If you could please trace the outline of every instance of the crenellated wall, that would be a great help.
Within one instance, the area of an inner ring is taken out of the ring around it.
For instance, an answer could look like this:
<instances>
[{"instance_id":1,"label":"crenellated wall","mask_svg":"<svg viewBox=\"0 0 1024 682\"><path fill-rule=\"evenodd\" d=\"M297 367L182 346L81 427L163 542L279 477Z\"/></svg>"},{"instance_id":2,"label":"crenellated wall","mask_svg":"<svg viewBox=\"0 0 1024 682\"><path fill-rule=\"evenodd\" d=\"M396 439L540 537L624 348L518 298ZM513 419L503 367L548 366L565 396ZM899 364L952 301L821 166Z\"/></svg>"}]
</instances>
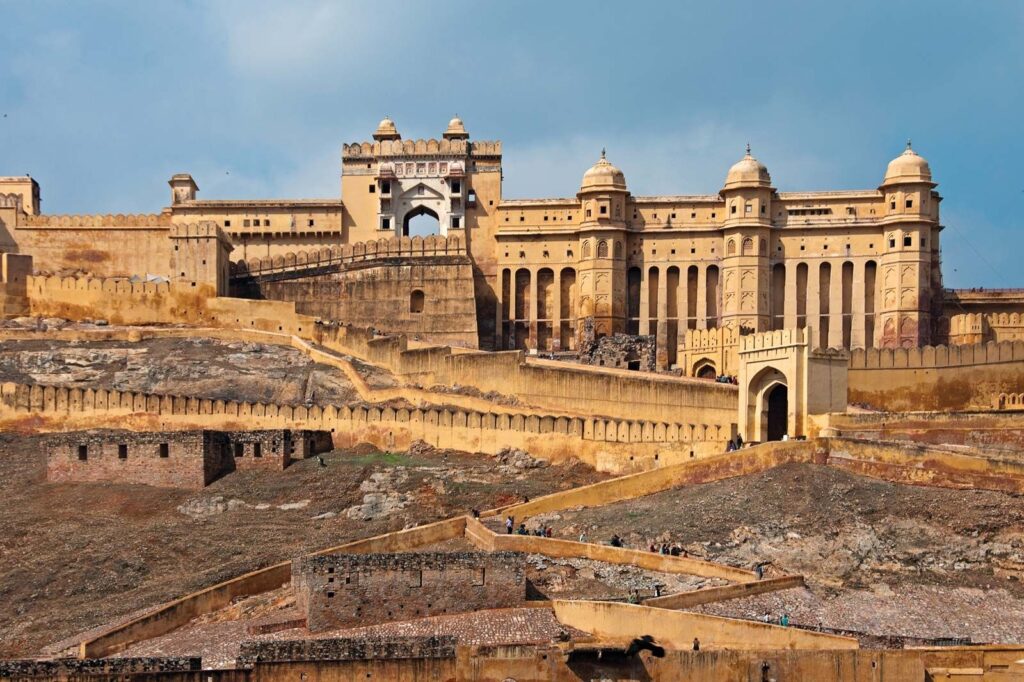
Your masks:
<instances>
[{"instance_id":1,"label":"crenellated wall","mask_svg":"<svg viewBox=\"0 0 1024 682\"><path fill-rule=\"evenodd\" d=\"M627 472L668 464L720 452L725 434L718 428L702 424L679 424L648 421L493 413L434 407L425 409L371 405L294 406L206 399L202 398L8 383L0 387L0 425L9 430L58 431L104 427L151 431L202 429L238 430L288 428L330 431L337 446L349 447L358 443L371 443L383 449L403 451L418 439L439 447L494 454L507 447L520 447L540 458L558 462L576 458L604 471Z\"/></svg>"},{"instance_id":2,"label":"crenellated wall","mask_svg":"<svg viewBox=\"0 0 1024 682\"><path fill-rule=\"evenodd\" d=\"M848 378L850 402L867 404L874 408L892 411L990 409L994 395L1019 392L1024 388L1024 341L1006 341L963 346L926 346L921 348L856 350L851 353Z\"/></svg>"},{"instance_id":3,"label":"crenellated wall","mask_svg":"<svg viewBox=\"0 0 1024 682\"><path fill-rule=\"evenodd\" d=\"M396 237L308 252L301 252L233 264L233 290L236 295L252 298L293 301L299 313L360 326L379 328L389 333L403 333L426 341L464 347L476 347L478 342L476 308L471 292L474 286L472 264L459 237Z\"/></svg>"}]
</instances>

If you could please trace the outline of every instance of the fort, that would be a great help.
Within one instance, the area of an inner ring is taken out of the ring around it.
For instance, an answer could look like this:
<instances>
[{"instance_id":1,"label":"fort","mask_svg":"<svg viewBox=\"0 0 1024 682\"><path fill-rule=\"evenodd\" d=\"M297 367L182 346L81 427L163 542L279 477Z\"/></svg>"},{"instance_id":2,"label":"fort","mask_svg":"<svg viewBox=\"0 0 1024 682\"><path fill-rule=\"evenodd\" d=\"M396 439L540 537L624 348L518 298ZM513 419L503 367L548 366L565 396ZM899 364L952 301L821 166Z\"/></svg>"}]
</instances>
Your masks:
<instances>
[{"instance_id":1,"label":"fort","mask_svg":"<svg viewBox=\"0 0 1024 682\"><path fill-rule=\"evenodd\" d=\"M1009 680L1024 674L1024 617L1017 611L1024 560L1014 502L1024 489L1024 292L952 290L942 286L940 197L930 164L908 144L869 190L781 192L748 146L715 195L636 195L604 151L567 198L508 199L502 196L502 143L473 140L457 116L436 140L406 140L386 117L368 141L342 145L340 196L326 199L200 200L197 180L185 172L170 178L170 204L153 214L74 216L42 214L41 185L31 177L0 177L0 357L0 415L4 476L21 505L55 500L44 516L77 506L127 525L152 545L175 548L133 570L129 535L110 543L112 587L84 591L70 579L60 589L89 601L61 610L53 633L23 611L0 623L0 679L264 680L287 679L636 679ZM912 628L897 617L808 616L793 624L752 611L806 608L807 601L893 593L908 610L923 588L908 575L942 593ZM764 506L764 496L791 503L772 528L735 515ZM987 515L961 536L932 520L956 510ZM956 598L988 599L994 584L1006 601L959 620ZM863 536L874 532L939 538L929 551ZM804 517L827 525L842 514L859 514L846 528L812 528L819 544L805 547ZM752 483L786 476L810 482L806 496ZM194 349L183 361L141 354L155 342ZM840 548L862 574L820 574ZM2 564L14 591L32 572ZM880 546L902 546L905 555L868 558ZM88 541L63 545L96 563ZM424 215L436 221L433 234L414 233ZM880 490L844 506L850 490ZM225 386L214 394L204 376L215 372ZM20 539L35 533L11 521ZM728 496L698 497L731 486ZM188 515L187 541L176 537Z\"/></svg>"}]
</instances>

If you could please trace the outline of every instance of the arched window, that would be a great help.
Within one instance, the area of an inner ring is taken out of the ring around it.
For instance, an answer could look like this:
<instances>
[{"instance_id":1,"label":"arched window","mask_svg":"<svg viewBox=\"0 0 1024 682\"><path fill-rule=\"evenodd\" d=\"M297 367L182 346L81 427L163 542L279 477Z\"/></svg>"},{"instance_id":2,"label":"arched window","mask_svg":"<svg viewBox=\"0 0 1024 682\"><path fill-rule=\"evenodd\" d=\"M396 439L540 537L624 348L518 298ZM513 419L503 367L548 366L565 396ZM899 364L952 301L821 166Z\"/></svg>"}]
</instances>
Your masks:
<instances>
[{"instance_id":1,"label":"arched window","mask_svg":"<svg viewBox=\"0 0 1024 682\"><path fill-rule=\"evenodd\" d=\"M736 251L736 247L735 240L729 239L727 243L727 247L726 252L727 256L734 255Z\"/></svg>"},{"instance_id":2,"label":"arched window","mask_svg":"<svg viewBox=\"0 0 1024 682\"><path fill-rule=\"evenodd\" d=\"M743 255L749 255L753 253L754 248L754 244L753 240L749 238L745 238L742 243L742 251Z\"/></svg>"},{"instance_id":3,"label":"arched window","mask_svg":"<svg viewBox=\"0 0 1024 682\"><path fill-rule=\"evenodd\" d=\"M614 254L615 258L622 258L622 242L618 241L614 241Z\"/></svg>"},{"instance_id":4,"label":"arched window","mask_svg":"<svg viewBox=\"0 0 1024 682\"><path fill-rule=\"evenodd\" d=\"M410 313L422 313L424 309L424 291L416 289L411 292L410 301Z\"/></svg>"},{"instance_id":5,"label":"arched window","mask_svg":"<svg viewBox=\"0 0 1024 682\"><path fill-rule=\"evenodd\" d=\"M606 241L603 240L598 243L597 256L599 258L608 258L608 246Z\"/></svg>"},{"instance_id":6,"label":"arched window","mask_svg":"<svg viewBox=\"0 0 1024 682\"><path fill-rule=\"evenodd\" d=\"M589 241L585 241L583 245L582 258L587 259L591 257L591 246Z\"/></svg>"}]
</instances>

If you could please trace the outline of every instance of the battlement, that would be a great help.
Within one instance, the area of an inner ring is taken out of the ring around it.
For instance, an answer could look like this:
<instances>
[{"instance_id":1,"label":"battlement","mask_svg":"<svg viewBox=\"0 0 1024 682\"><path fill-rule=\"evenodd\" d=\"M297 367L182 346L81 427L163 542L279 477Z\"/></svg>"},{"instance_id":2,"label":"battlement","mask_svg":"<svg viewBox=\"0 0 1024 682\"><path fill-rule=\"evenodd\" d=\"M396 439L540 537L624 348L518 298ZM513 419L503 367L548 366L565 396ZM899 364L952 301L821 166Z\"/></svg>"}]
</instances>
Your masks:
<instances>
[{"instance_id":1,"label":"battlement","mask_svg":"<svg viewBox=\"0 0 1024 682\"><path fill-rule=\"evenodd\" d=\"M22 205L22 195L15 193L0 193L0 208L10 208L21 209Z\"/></svg>"},{"instance_id":2,"label":"battlement","mask_svg":"<svg viewBox=\"0 0 1024 682\"><path fill-rule=\"evenodd\" d=\"M1024 361L1024 341L1004 341L972 345L952 346L926 346L919 348L881 349L857 349L851 352L850 363L850 370L909 368L927 368L956 367Z\"/></svg>"},{"instance_id":3,"label":"battlement","mask_svg":"<svg viewBox=\"0 0 1024 682\"><path fill-rule=\"evenodd\" d=\"M784 329L747 335L740 339L740 353L791 346L804 346L807 342L805 329Z\"/></svg>"},{"instance_id":4,"label":"battlement","mask_svg":"<svg viewBox=\"0 0 1024 682\"><path fill-rule=\"evenodd\" d=\"M683 346L686 350L711 349L717 349L725 346L738 345L740 338L740 334L738 328L719 328L687 330L684 335Z\"/></svg>"},{"instance_id":5,"label":"battlement","mask_svg":"<svg viewBox=\"0 0 1024 682\"><path fill-rule=\"evenodd\" d=\"M426 237L393 237L336 246L313 251L302 251L270 257L232 263L232 277L256 276L279 272L388 258L411 258L453 255L466 255L467 251L463 240L456 236L431 235Z\"/></svg>"},{"instance_id":6,"label":"battlement","mask_svg":"<svg viewBox=\"0 0 1024 682\"><path fill-rule=\"evenodd\" d=\"M503 144L499 141L479 141L435 139L404 140L385 140L369 142L356 142L342 145L342 160L356 159L365 160L384 157L433 156L443 155L452 156L501 157Z\"/></svg>"},{"instance_id":7,"label":"battlement","mask_svg":"<svg viewBox=\"0 0 1024 682\"><path fill-rule=\"evenodd\" d=\"M174 239L203 238L215 238L221 241L230 243L230 239L224 231L220 228L216 222L210 221L203 221L198 223L178 224L171 224L168 237Z\"/></svg>"},{"instance_id":8,"label":"battlement","mask_svg":"<svg viewBox=\"0 0 1024 682\"><path fill-rule=\"evenodd\" d=\"M57 214L29 215L25 217L25 222L18 227L68 228L72 229L85 228L134 228L147 229L169 227L172 223L172 217L168 212L159 214L131 214L61 215Z\"/></svg>"},{"instance_id":9,"label":"battlement","mask_svg":"<svg viewBox=\"0 0 1024 682\"><path fill-rule=\"evenodd\" d=\"M162 294L169 293L171 285L169 282L133 282L125 278L99 278L49 275L49 276L34 275L28 277L28 290L32 296L44 297L55 291L91 291L130 296Z\"/></svg>"}]
</instances>

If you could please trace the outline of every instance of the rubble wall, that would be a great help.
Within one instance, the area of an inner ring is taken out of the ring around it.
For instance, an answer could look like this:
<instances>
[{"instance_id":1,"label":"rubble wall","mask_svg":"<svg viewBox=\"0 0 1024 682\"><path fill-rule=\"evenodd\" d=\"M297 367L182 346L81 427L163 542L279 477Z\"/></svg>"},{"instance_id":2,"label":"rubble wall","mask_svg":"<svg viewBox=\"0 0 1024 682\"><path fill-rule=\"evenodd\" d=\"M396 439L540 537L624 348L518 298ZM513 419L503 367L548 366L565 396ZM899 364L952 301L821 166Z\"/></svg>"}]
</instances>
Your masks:
<instances>
[{"instance_id":1,"label":"rubble wall","mask_svg":"<svg viewBox=\"0 0 1024 682\"><path fill-rule=\"evenodd\" d=\"M381 554L324 554L296 559L293 563L292 574L297 606L306 612L307 627L311 632L485 609L518 607L526 598L525 555L515 552L423 552Z\"/></svg>"}]
</instances>

